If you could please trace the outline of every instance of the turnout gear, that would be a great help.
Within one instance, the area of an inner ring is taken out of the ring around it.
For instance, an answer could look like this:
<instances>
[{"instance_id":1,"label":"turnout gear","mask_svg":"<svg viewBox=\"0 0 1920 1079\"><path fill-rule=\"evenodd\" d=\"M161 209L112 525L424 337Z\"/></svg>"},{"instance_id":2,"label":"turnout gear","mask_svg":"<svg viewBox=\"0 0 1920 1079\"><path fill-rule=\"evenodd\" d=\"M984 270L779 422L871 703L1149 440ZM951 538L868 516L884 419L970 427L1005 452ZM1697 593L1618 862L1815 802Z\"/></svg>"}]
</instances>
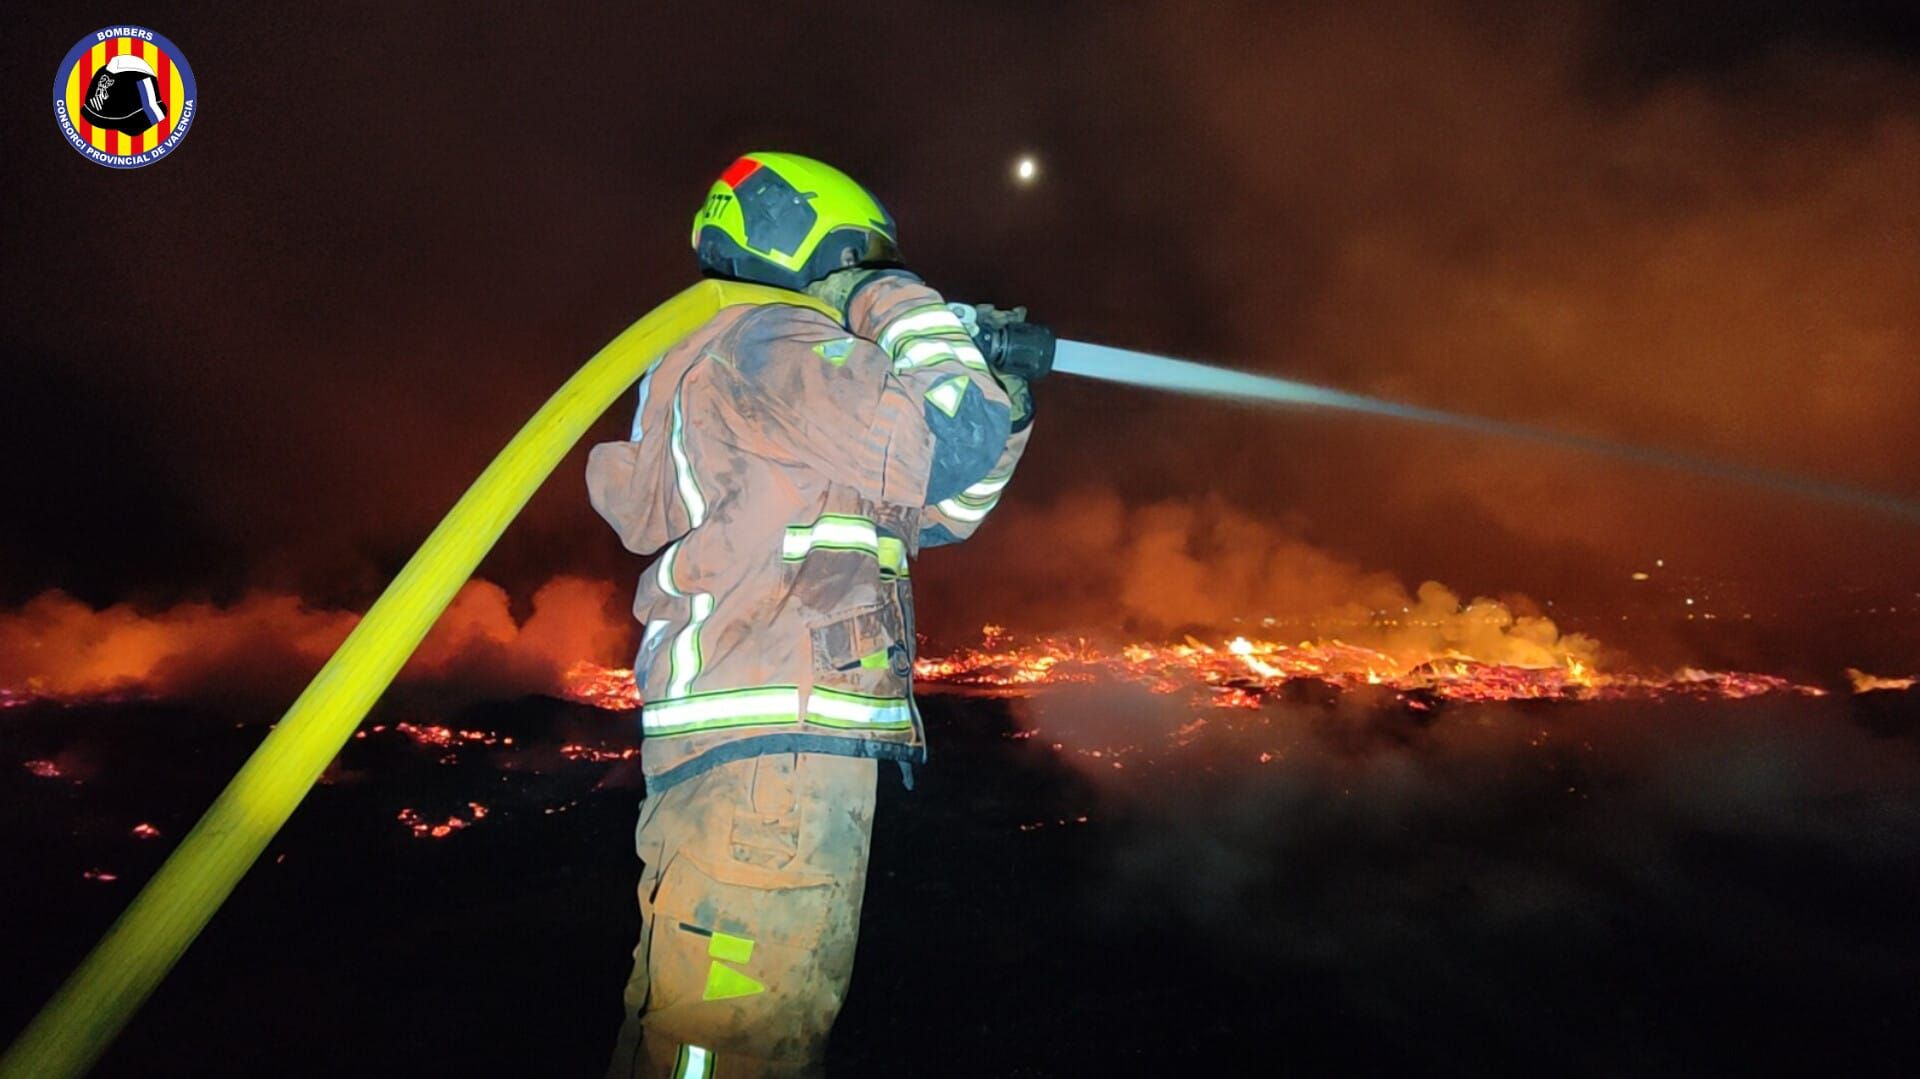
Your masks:
<instances>
[{"instance_id":1,"label":"turnout gear","mask_svg":"<svg viewBox=\"0 0 1920 1079\"><path fill-rule=\"evenodd\" d=\"M925 738L911 692L915 649L909 563L921 548L965 539L996 505L1030 434L1013 428L1013 405L968 331L939 295L897 265L893 222L869 194L834 169L795 155L749 154L727 170L694 221L694 244L707 273L788 287L793 303L726 307L676 345L643 377L630 438L593 447L586 474L591 502L633 552L658 556L639 584L633 610L645 628L634 667L642 698L642 764L648 786L636 842L645 867L639 893L643 924L613 1076L797 1075L816 1071L850 979L868 856L877 760L924 761Z\"/></svg>"},{"instance_id":2,"label":"turnout gear","mask_svg":"<svg viewBox=\"0 0 1920 1079\"><path fill-rule=\"evenodd\" d=\"M665 356L642 381L632 440L598 445L589 455L590 500L632 551L661 554L641 582L633 610L646 627L635 666L643 700L643 761L651 790L661 790L726 760L772 752L823 752L912 761L923 759L924 741L911 698L912 627L909 559L923 546L954 542L970 534L993 508L1026 442L1027 431L1011 436L1010 402L965 331L936 293L908 274L876 278L857 291L845 327L809 307L774 305L727 308Z\"/></svg>"},{"instance_id":3,"label":"turnout gear","mask_svg":"<svg viewBox=\"0 0 1920 1079\"><path fill-rule=\"evenodd\" d=\"M820 312L811 301L726 308L664 356L642 381L631 438L593 447L586 474L591 502L633 552L660 554L640 582L633 609L645 628L634 671L642 693L643 764L648 790L640 827L642 932L614 1076L792 1073L817 1066L850 975L870 832L875 760L924 761L926 741L912 696L913 626L909 560L922 548L967 538L998 502L1031 431L1012 432L1010 401L962 324L935 291L903 272L850 276L842 322Z\"/></svg>"},{"instance_id":4,"label":"turnout gear","mask_svg":"<svg viewBox=\"0 0 1920 1079\"><path fill-rule=\"evenodd\" d=\"M647 1076L738 1076L811 1074L817 1068L851 978L867 869L877 781L875 761L802 753L732 761L646 801L635 840L644 868L638 891L643 923L625 996L626 1016L609 1076L619 1079Z\"/></svg>"},{"instance_id":5,"label":"turnout gear","mask_svg":"<svg viewBox=\"0 0 1920 1079\"><path fill-rule=\"evenodd\" d=\"M897 233L893 220L875 198L843 172L821 162L795 154L754 152L737 159L714 183L693 221L692 243L704 273L800 290L838 270L855 266L898 265Z\"/></svg>"}]
</instances>

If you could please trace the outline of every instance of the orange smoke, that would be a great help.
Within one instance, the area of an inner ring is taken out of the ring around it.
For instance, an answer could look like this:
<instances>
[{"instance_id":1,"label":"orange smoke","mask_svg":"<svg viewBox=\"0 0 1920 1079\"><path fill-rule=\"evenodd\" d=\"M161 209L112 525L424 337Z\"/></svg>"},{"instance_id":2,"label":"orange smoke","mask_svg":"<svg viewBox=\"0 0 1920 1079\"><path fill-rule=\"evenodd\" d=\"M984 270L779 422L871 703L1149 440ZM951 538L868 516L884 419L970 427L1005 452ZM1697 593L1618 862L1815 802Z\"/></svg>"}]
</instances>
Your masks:
<instances>
[{"instance_id":1,"label":"orange smoke","mask_svg":"<svg viewBox=\"0 0 1920 1079\"><path fill-rule=\"evenodd\" d=\"M1288 640L1335 638L1417 663L1436 656L1465 655L1484 663L1531 667L1595 665L1601 645L1586 636L1565 633L1524 599L1467 599L1431 580L1410 591L1393 574L1369 570L1214 497L1131 506L1111 491L1083 491L1047 506L1017 506L992 523L1000 534L993 551L1020 550L1019 558L993 557L984 549L942 548L933 557L956 565L916 575L926 594L920 608L946 623L959 615L975 625L990 621L1043 632L1095 633L1117 643L1115 630L1133 638L1178 636L1182 632ZM991 597L971 582L995 581Z\"/></svg>"},{"instance_id":2,"label":"orange smoke","mask_svg":"<svg viewBox=\"0 0 1920 1079\"><path fill-rule=\"evenodd\" d=\"M49 591L0 619L0 684L16 698L70 700L115 695L162 696L207 689L282 689L315 671L359 620L357 612L312 609L296 596L254 591L230 606L191 602L155 612L124 603L97 610L59 591ZM613 584L559 576L536 590L525 621L514 618L506 590L485 580L467 583L401 674L403 679L435 679L479 684L490 691L531 692L557 689L566 668L583 657L616 658L625 646L628 622L609 606Z\"/></svg>"}]
</instances>

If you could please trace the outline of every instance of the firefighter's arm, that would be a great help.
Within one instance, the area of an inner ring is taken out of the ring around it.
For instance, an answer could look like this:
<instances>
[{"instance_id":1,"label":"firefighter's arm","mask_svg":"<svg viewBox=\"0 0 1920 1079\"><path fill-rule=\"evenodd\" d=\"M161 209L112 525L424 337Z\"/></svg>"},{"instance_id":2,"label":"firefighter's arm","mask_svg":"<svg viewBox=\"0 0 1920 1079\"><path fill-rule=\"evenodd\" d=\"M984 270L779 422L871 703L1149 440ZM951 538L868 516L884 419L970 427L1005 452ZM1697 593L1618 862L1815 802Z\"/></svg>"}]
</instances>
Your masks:
<instances>
[{"instance_id":1,"label":"firefighter's arm","mask_svg":"<svg viewBox=\"0 0 1920 1079\"><path fill-rule=\"evenodd\" d=\"M956 495L929 504L922 511L919 546L923 548L960 542L970 537L998 503L1028 442L1032 427L1028 423L1009 437L999 458L985 476Z\"/></svg>"},{"instance_id":2,"label":"firefighter's arm","mask_svg":"<svg viewBox=\"0 0 1920 1079\"><path fill-rule=\"evenodd\" d=\"M893 375L920 404L932 450L921 545L957 542L970 534L993 508L1026 442L1025 431L1014 434L1013 404L958 318L947 307L940 295L908 273L871 276L860 283L846 303L847 325L858 334L877 343L891 361Z\"/></svg>"}]
</instances>

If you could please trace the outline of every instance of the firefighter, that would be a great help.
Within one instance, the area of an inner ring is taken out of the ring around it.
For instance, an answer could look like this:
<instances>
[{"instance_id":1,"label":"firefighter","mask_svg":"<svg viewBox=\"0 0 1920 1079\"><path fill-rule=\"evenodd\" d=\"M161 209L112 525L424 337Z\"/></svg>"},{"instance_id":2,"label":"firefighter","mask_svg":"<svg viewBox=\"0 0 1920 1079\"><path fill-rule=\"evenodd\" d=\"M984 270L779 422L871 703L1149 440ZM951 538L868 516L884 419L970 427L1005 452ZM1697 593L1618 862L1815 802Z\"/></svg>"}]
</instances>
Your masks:
<instances>
[{"instance_id":1,"label":"firefighter","mask_svg":"<svg viewBox=\"0 0 1920 1079\"><path fill-rule=\"evenodd\" d=\"M995 374L944 299L900 264L895 223L873 196L840 171L796 154L748 153L724 172L695 216L692 239L703 273L791 289L822 302L728 307L669 352L643 379L630 439L594 446L586 473L592 503L633 553L659 555L642 577L633 609L644 628L637 658L647 793L637 829L642 924L612 1076L816 1075L851 975L867 869L879 761L898 762L904 779L925 756L924 730L910 691L915 644L908 569L919 550L965 540L996 505L1030 435L1031 398L1021 378Z\"/></svg>"}]
</instances>

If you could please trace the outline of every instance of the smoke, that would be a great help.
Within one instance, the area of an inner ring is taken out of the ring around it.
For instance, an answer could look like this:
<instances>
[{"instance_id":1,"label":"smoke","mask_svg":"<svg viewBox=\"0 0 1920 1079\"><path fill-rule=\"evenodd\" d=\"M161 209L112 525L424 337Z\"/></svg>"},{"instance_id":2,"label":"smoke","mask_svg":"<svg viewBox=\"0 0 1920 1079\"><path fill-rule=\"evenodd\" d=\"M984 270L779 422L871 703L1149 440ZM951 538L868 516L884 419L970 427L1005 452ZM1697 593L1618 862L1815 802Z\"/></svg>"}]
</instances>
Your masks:
<instances>
[{"instance_id":1,"label":"smoke","mask_svg":"<svg viewBox=\"0 0 1920 1079\"><path fill-rule=\"evenodd\" d=\"M126 603L95 609L59 592L47 592L0 618L0 688L55 700L111 695L176 696L202 693L283 694L318 668L359 620L355 612L314 608L292 595L253 591L231 605L187 603L151 612ZM403 680L431 681L477 695L553 692L562 688L561 676L574 662L617 660L627 638L627 623L609 608L612 584L561 576L535 590L527 616L516 619L508 593L496 584L476 579L464 586L400 675Z\"/></svg>"},{"instance_id":2,"label":"smoke","mask_svg":"<svg viewBox=\"0 0 1920 1079\"><path fill-rule=\"evenodd\" d=\"M1205 212L1183 222L1206 255L1203 303L1166 312L1191 322L1155 334L1224 357L1383 396L1914 493L1920 486L1911 446L1920 389L1920 226L1910 193L1920 188L1920 79L1896 66L1785 41L1711 72L1623 73L1636 28L1615 25L1604 5L1222 5L1160 12L1155 61L1207 147L1207 179L1193 194ZM1625 573L1593 573L1659 555L1709 573L1773 578L1783 562L1801 579L1912 586L1911 530L1893 522L1537 447L1507 446L1350 419L1222 417L1183 425L1152 448L1243 504L1298 513L1363 562L1406 568L1406 530L1417 529L1441 578L1547 594L1620 590Z\"/></svg>"},{"instance_id":3,"label":"smoke","mask_svg":"<svg viewBox=\"0 0 1920 1079\"><path fill-rule=\"evenodd\" d=\"M1487 662L1537 667L1563 665L1569 658L1591 663L1602 653L1598 641L1563 631L1529 599L1515 595L1466 599L1436 580L1409 589L1392 574L1364 568L1214 496L1131 505L1112 491L1083 491L1051 505L1013 507L992 523L999 533L991 550L953 552L956 562L926 587L925 606L937 610L940 625L964 632L987 621L1036 631L1102 634L1106 626L1139 634L1238 634L1281 641L1334 638L1414 661L1457 652ZM990 591L955 584L980 577L995 580ZM1002 548L1023 552L1011 561L996 557Z\"/></svg>"},{"instance_id":4,"label":"smoke","mask_svg":"<svg viewBox=\"0 0 1920 1079\"><path fill-rule=\"evenodd\" d=\"M1424 1060L1481 1061L1488 1052L1564 1054L1575 1037L1582 1069L1599 1073L1672 1071L1659 1054L1705 1051L1722 1061L1757 1051L1748 1040L1760 1014L1790 1016L1828 1051L1867 1053L1920 948L1905 901L1916 881L1912 852L1920 847L1920 751L1909 694L1898 726L1871 732L1851 699L1410 708L1389 694L1343 693L1316 704L1271 701L1258 711L1208 709L1139 688L1110 686L1055 688L1013 706L1030 746L1079 777L1082 794L1040 827L1088 827L1070 849L1102 852L1084 884L1084 911L1122 935L1144 912L1207 942L1224 964L1267 973L1297 1036L1337 1053L1394 1053L1312 1033L1313 1024L1392 1034ZM1641 1029L1647 1015L1663 1016L1660 1039L1605 1034ZM1730 1012L1728 971L1741 971ZM1537 1017L1539 1033L1515 1025L1520 1016Z\"/></svg>"}]
</instances>

